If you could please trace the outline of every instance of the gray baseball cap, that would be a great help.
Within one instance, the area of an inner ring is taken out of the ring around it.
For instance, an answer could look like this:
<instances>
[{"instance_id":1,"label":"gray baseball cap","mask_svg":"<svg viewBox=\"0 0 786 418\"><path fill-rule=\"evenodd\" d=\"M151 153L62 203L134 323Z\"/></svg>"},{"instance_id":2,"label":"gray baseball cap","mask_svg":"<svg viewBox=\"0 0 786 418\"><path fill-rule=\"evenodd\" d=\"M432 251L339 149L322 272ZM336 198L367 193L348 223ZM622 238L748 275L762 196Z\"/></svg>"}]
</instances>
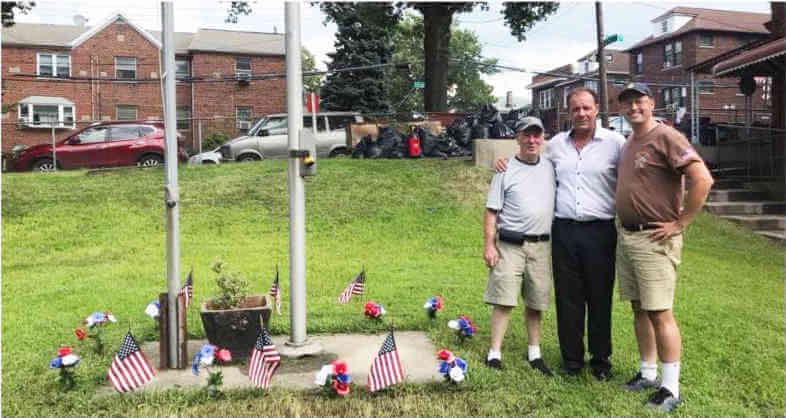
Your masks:
<instances>
[{"instance_id":1,"label":"gray baseball cap","mask_svg":"<svg viewBox=\"0 0 786 418\"><path fill-rule=\"evenodd\" d=\"M515 126L515 132L517 133L525 130L531 127L538 127L541 131L545 131L543 125L539 118L535 117L528 116L518 120Z\"/></svg>"}]
</instances>

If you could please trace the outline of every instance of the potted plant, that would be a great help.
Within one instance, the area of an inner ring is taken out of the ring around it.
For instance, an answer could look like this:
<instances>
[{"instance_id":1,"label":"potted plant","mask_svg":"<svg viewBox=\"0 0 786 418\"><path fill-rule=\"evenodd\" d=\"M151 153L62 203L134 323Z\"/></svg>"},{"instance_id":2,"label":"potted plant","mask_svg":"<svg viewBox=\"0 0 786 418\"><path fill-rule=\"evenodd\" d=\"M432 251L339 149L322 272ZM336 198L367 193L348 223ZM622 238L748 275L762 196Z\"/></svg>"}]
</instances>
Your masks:
<instances>
[{"instance_id":1,"label":"potted plant","mask_svg":"<svg viewBox=\"0 0 786 418\"><path fill-rule=\"evenodd\" d=\"M207 338L211 344L229 349L234 358L244 358L248 356L251 349L254 345L258 334L262 326L268 328L272 305L269 294L248 295L248 282L238 275L227 270L226 265L219 261L212 266L212 270L217 273L216 283L218 287L218 292L215 297L202 302L200 314Z\"/></svg>"}]
</instances>

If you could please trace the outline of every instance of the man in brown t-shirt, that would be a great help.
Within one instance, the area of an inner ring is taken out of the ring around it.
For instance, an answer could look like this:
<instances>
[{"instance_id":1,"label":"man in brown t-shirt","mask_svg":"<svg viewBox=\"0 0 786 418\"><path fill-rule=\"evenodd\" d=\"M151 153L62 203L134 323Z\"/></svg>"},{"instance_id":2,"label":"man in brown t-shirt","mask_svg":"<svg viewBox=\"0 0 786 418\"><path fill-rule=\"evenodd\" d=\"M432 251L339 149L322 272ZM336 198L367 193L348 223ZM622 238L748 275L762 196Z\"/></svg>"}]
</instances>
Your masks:
<instances>
[{"instance_id":1,"label":"man in brown t-shirt","mask_svg":"<svg viewBox=\"0 0 786 418\"><path fill-rule=\"evenodd\" d=\"M655 104L648 86L642 83L631 83L618 95L621 110L633 127L633 132L623 148L619 162L616 195L616 207L619 224L617 252L617 270L620 295L623 300L630 300L634 316L634 326L640 357L640 370L624 387L629 390L639 390L658 387L657 391L648 398L647 407L670 411L680 402L679 381L681 338L672 310L682 239L682 233L703 205L713 181L703 161L683 135L671 127L659 123L651 117ZM687 177L690 188L682 209L682 175ZM662 362L662 383L657 377L657 358Z\"/></svg>"}]
</instances>

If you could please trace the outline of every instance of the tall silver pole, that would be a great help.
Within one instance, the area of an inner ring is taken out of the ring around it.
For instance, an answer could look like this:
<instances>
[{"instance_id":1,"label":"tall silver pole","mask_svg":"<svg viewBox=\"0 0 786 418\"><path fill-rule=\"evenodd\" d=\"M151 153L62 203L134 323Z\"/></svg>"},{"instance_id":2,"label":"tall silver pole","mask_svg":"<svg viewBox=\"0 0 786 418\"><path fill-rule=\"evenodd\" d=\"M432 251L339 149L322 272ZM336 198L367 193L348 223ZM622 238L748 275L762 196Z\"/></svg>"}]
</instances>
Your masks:
<instances>
[{"instance_id":1,"label":"tall silver pole","mask_svg":"<svg viewBox=\"0 0 786 418\"><path fill-rule=\"evenodd\" d=\"M179 202L177 154L175 87L175 66L173 29L174 25L173 2L162 2L162 35L163 63L164 67L161 73L164 78L163 100L164 107L166 182L165 191L165 202L167 214L167 281L168 301L169 349L168 358L170 368L177 368L179 343L178 338L178 320L176 295L180 288L179 279Z\"/></svg>"},{"instance_id":2,"label":"tall silver pole","mask_svg":"<svg viewBox=\"0 0 786 418\"><path fill-rule=\"evenodd\" d=\"M696 121L696 113L695 90L695 80L694 73L695 72L691 71L690 76L690 92L691 96L690 99L692 108L691 115L691 143L696 144L698 140Z\"/></svg>"},{"instance_id":3,"label":"tall silver pole","mask_svg":"<svg viewBox=\"0 0 786 418\"><path fill-rule=\"evenodd\" d=\"M305 298L306 294L305 277L305 200L304 181L300 174L300 164L297 158L288 158L288 181L290 216L290 320L291 324L289 344L295 346L306 344L306 313ZM302 90L301 36L300 27L300 2L288 0L285 4L286 80L286 89L288 120L288 150L293 151L299 149L300 137L303 121Z\"/></svg>"}]
</instances>

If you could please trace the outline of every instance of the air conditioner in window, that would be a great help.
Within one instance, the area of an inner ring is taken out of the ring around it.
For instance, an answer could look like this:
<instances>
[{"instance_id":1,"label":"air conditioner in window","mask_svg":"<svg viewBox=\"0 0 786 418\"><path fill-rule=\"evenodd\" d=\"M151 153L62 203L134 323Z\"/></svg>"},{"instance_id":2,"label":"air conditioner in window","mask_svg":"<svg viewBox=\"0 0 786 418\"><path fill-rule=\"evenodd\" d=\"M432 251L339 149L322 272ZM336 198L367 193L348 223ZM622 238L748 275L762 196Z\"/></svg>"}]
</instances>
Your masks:
<instances>
[{"instance_id":1,"label":"air conditioner in window","mask_svg":"<svg viewBox=\"0 0 786 418\"><path fill-rule=\"evenodd\" d=\"M247 73L240 73L236 74L236 80L237 80L239 84L245 85L249 84L250 79L251 75Z\"/></svg>"},{"instance_id":2,"label":"air conditioner in window","mask_svg":"<svg viewBox=\"0 0 786 418\"><path fill-rule=\"evenodd\" d=\"M251 121L238 121L237 126L238 124L238 129L245 130L246 130L250 129L251 125Z\"/></svg>"}]
</instances>

